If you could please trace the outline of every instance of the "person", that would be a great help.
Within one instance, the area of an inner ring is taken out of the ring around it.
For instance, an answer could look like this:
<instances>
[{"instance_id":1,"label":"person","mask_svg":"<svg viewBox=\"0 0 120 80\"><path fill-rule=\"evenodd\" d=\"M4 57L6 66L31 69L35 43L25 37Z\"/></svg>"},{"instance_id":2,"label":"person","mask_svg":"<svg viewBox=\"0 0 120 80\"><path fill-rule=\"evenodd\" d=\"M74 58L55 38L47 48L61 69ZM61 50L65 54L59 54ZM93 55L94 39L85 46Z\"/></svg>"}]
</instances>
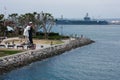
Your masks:
<instances>
[{"instance_id":1,"label":"person","mask_svg":"<svg viewBox=\"0 0 120 80\"><path fill-rule=\"evenodd\" d=\"M29 40L29 42L32 46L33 42L32 36L33 28L33 23L31 22L29 22L28 28L29 38L28 36Z\"/></svg>"},{"instance_id":2,"label":"person","mask_svg":"<svg viewBox=\"0 0 120 80\"><path fill-rule=\"evenodd\" d=\"M23 34L25 38L25 43L27 43L28 45L29 41L29 32L28 32L30 28L29 24L24 30Z\"/></svg>"}]
</instances>

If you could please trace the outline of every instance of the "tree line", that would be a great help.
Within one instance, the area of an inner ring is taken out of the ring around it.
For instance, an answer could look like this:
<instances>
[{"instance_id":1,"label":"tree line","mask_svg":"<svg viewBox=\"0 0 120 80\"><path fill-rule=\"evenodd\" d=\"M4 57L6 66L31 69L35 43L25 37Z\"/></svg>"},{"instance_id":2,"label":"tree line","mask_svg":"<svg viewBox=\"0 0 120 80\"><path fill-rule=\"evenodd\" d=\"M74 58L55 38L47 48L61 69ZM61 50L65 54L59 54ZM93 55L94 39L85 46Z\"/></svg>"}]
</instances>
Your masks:
<instances>
[{"instance_id":1,"label":"tree line","mask_svg":"<svg viewBox=\"0 0 120 80\"><path fill-rule=\"evenodd\" d=\"M0 14L0 33L1 31L0 36L7 36L6 34L7 30L7 26L11 26L14 30L14 34L16 35L20 35L21 33L19 32L23 31L23 30L27 25L29 22L33 22L33 23L35 27L35 32L37 32L37 30L41 30L44 34L45 39L47 39L48 36L51 31L52 28L55 23L55 20L53 16L51 15L53 14L47 13L42 12L40 13L35 12L31 13L27 13L19 15L17 13L13 13L9 15L8 16L6 19L4 14Z\"/></svg>"}]
</instances>

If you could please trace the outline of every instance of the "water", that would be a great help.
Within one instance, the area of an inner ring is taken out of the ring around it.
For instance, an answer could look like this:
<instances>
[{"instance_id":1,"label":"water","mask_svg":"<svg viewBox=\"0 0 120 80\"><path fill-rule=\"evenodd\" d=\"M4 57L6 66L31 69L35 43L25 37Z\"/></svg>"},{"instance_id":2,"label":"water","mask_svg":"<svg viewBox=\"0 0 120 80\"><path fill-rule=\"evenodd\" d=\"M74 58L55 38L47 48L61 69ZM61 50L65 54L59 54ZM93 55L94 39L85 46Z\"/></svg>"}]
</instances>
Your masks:
<instances>
[{"instance_id":1,"label":"water","mask_svg":"<svg viewBox=\"0 0 120 80\"><path fill-rule=\"evenodd\" d=\"M120 25L87 25L89 26L81 25L67 25L62 28L60 27L62 26L58 26L52 30L59 32L63 34L69 35L73 34L78 34L79 37L82 33L85 36L90 38L96 41L96 43L91 44L87 46L82 47L63 53L65 54L60 55L40 61L36 62L24 67L12 71L3 75L0 75L0 80L120 80L120 38Z\"/></svg>"}]
</instances>

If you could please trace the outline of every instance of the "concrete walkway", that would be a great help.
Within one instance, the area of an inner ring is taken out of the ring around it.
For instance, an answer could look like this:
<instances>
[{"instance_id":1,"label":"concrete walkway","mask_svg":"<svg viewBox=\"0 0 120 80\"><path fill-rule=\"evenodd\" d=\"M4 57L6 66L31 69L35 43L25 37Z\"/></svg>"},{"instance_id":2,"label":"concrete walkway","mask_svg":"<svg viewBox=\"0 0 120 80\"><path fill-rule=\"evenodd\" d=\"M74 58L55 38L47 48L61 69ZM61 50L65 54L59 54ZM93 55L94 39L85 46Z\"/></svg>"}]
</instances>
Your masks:
<instances>
[{"instance_id":1,"label":"concrete walkway","mask_svg":"<svg viewBox=\"0 0 120 80\"><path fill-rule=\"evenodd\" d=\"M8 44L4 44L7 42L12 41L20 41L22 39L18 37L15 37L11 38L7 38L2 41L1 44L6 46L6 49ZM50 47L58 45L61 45L59 44L53 44L55 45L48 44L44 44L38 43L40 44L36 44L36 50L39 49L47 48ZM63 43L61 44L66 44L67 43L71 40L75 40L72 38L71 39L63 40L62 39ZM19 45L21 44L19 43L15 43L14 49L17 49L18 44ZM27 45L24 45L24 49L27 49ZM20 48L18 48L18 49L22 49Z\"/></svg>"}]
</instances>

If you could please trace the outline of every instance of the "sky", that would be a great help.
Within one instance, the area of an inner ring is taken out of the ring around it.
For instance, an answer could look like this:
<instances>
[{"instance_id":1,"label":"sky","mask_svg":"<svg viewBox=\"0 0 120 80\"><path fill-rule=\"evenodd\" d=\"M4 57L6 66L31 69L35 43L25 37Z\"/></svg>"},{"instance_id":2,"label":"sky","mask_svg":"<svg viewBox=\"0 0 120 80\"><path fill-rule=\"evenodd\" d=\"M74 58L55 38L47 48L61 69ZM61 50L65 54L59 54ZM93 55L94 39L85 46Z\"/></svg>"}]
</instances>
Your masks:
<instances>
[{"instance_id":1,"label":"sky","mask_svg":"<svg viewBox=\"0 0 120 80\"><path fill-rule=\"evenodd\" d=\"M30 13L35 12L40 13L41 11L50 13L56 18L60 18L62 14L64 18L71 18L80 19L82 18L87 14L85 13L89 13L89 16L92 18L98 19L105 18L120 18L120 0L0 0L0 15L1 13L7 15L12 13L16 13L21 14L32 12Z\"/></svg>"}]
</instances>

